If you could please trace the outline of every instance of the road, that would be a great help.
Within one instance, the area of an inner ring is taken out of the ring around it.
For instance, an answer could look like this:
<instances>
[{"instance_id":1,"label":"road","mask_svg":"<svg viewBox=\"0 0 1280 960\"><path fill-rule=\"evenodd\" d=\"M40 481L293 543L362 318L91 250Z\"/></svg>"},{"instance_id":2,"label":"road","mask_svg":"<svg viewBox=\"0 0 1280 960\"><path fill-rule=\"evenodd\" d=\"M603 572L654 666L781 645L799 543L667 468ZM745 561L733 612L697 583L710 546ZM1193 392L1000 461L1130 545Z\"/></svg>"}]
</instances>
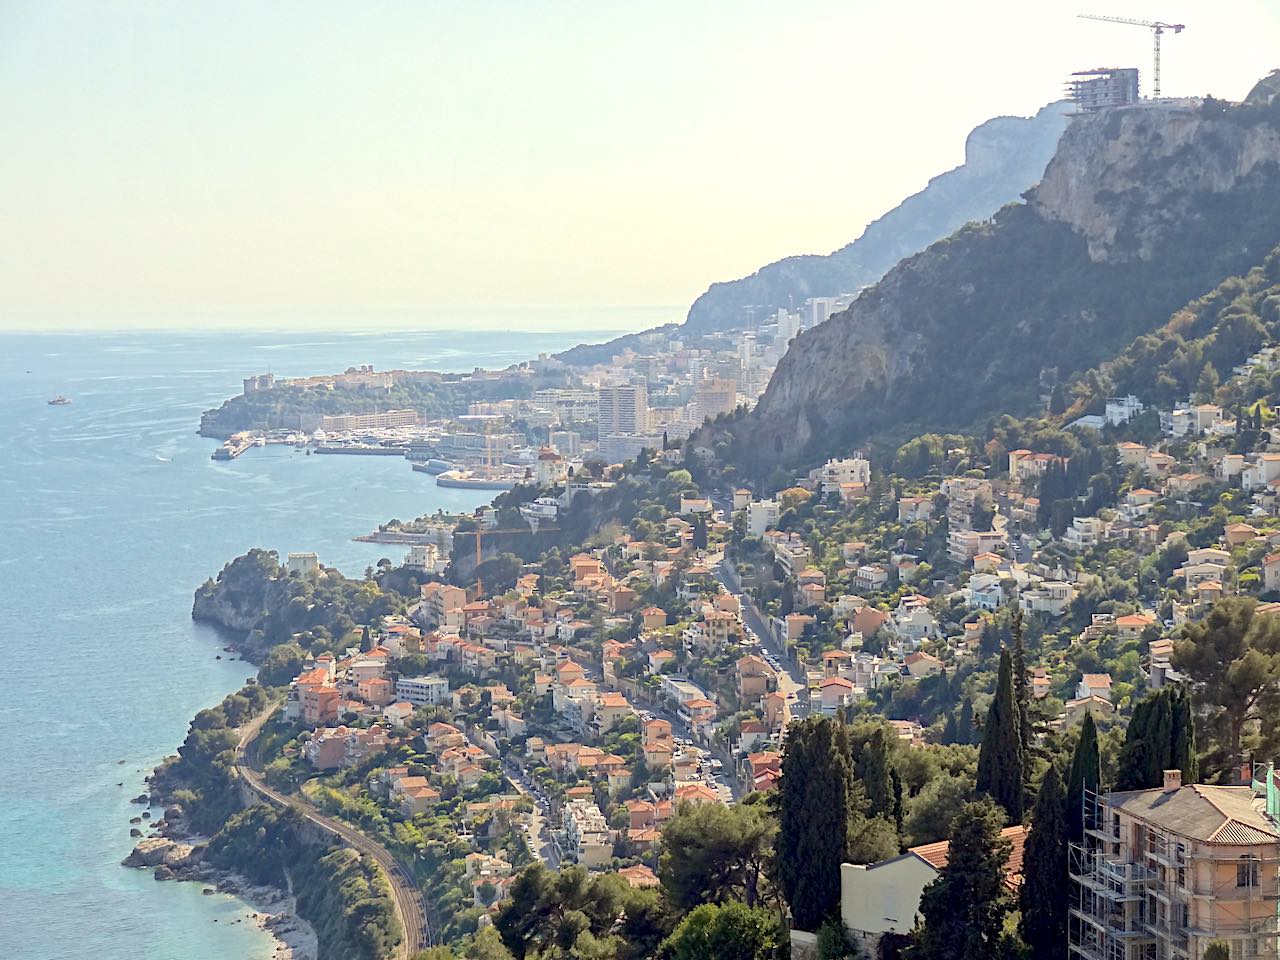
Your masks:
<instances>
[{"instance_id":1,"label":"road","mask_svg":"<svg viewBox=\"0 0 1280 960\"><path fill-rule=\"evenodd\" d=\"M530 800L534 808L526 828L530 847L535 856L539 857L548 868L555 870L560 867L560 857L557 847L552 841L548 805L539 800L535 787L522 767L509 757L504 757L502 762L506 777L518 793Z\"/></svg>"},{"instance_id":2,"label":"road","mask_svg":"<svg viewBox=\"0 0 1280 960\"><path fill-rule=\"evenodd\" d=\"M409 872L385 847L343 822L322 814L306 800L295 796L287 796L269 787L248 761L249 749L265 724L278 708L278 704L265 711L244 727L236 753L236 770L254 792L279 808L293 808L298 814L336 837L348 846L372 858L386 874L392 891L393 904L404 934L396 955L403 960L408 960L429 945L432 938L420 889Z\"/></svg>"},{"instance_id":3,"label":"road","mask_svg":"<svg viewBox=\"0 0 1280 960\"><path fill-rule=\"evenodd\" d=\"M725 589L737 596L741 604L744 626L764 649L769 652L782 667L778 677L778 689L792 705L793 715L800 716L807 711L808 701L806 679L803 672L784 651L779 648L751 598L744 593L731 565L721 554L711 560L711 565L716 576Z\"/></svg>"}]
</instances>

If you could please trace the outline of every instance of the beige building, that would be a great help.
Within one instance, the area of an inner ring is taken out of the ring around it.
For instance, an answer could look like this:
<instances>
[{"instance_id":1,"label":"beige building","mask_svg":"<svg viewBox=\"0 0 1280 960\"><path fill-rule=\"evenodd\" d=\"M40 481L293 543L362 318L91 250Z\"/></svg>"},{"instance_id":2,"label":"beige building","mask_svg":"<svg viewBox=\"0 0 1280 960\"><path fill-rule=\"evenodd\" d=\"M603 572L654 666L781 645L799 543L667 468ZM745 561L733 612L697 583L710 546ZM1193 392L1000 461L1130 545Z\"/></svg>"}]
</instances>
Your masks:
<instances>
[{"instance_id":1,"label":"beige building","mask_svg":"<svg viewBox=\"0 0 1280 960\"><path fill-rule=\"evenodd\" d=\"M845 863L841 865L841 917L848 930L867 952L873 955L882 936L887 933L909 934L916 925L922 893L948 862L950 842L943 841L910 848L899 856L870 865ZM1020 888L1023 854L1027 829L1020 825L1004 829L1001 836L1010 842L1010 852L1005 868L1005 881L1011 892Z\"/></svg>"},{"instance_id":2,"label":"beige building","mask_svg":"<svg viewBox=\"0 0 1280 960\"><path fill-rule=\"evenodd\" d=\"M1179 771L1167 771L1164 788L1085 796L1085 842L1072 847L1070 865L1073 892L1069 923L1070 956L1090 960L1200 960L1210 942L1225 941L1233 958L1276 958L1280 941L1276 902L1280 894L1280 795L1270 769L1252 786L1182 785Z\"/></svg>"}]
</instances>

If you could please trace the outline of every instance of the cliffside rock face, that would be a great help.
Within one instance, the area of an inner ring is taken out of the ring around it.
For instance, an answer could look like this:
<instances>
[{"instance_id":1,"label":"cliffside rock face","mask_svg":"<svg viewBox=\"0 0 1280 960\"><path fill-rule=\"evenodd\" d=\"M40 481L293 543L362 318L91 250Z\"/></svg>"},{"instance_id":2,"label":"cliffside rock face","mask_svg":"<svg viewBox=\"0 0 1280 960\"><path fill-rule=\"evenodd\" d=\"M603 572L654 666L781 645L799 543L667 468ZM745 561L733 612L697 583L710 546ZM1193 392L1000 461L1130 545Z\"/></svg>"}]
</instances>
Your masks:
<instances>
[{"instance_id":1,"label":"cliffside rock face","mask_svg":"<svg viewBox=\"0 0 1280 960\"><path fill-rule=\"evenodd\" d=\"M966 222L988 218L1001 206L1016 199L1039 180L1066 125L1066 105L1058 103L1043 107L1033 118L997 117L972 130L966 142L964 164L932 179L927 186L869 225L859 239L828 255L796 255L766 266L750 276L738 280L713 284L690 308L686 324L692 331L700 332L744 326L748 306L753 307L758 318L808 298L851 293L880 279L896 263L955 231Z\"/></svg>"},{"instance_id":2,"label":"cliffside rock face","mask_svg":"<svg viewBox=\"0 0 1280 960\"><path fill-rule=\"evenodd\" d=\"M1074 119L1040 185L1028 194L1028 203L1005 206L989 223L971 224L898 265L843 313L794 340L754 412L729 426L729 436L701 436L700 444L730 443L724 454L757 477L780 464L810 461L878 439L899 443L915 433L969 428L990 415L1038 410L1041 371L1053 367L1062 378L1111 357L1135 336L1161 326L1179 306L1253 265L1280 240L1280 104L1231 108L1212 102L1146 106Z\"/></svg>"},{"instance_id":3,"label":"cliffside rock face","mask_svg":"<svg viewBox=\"0 0 1280 960\"><path fill-rule=\"evenodd\" d=\"M1034 195L1032 205L1044 218L1065 223L1086 239L1092 260L1150 260L1168 231L1195 214L1195 206L1205 194L1223 194L1232 190L1263 164L1275 164L1280 157L1280 130L1263 124L1214 123L1203 107L1158 109L1138 107L1071 124Z\"/></svg>"}]
</instances>

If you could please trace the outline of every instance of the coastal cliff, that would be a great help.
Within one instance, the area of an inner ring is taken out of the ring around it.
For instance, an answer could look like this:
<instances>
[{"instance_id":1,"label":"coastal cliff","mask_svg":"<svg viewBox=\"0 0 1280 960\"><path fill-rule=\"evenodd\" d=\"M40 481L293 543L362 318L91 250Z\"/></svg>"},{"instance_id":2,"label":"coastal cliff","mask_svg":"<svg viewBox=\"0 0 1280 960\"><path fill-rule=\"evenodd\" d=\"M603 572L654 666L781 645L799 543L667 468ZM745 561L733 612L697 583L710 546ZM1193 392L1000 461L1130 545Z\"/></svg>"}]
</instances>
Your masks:
<instances>
[{"instance_id":1,"label":"coastal cliff","mask_svg":"<svg viewBox=\"0 0 1280 960\"><path fill-rule=\"evenodd\" d=\"M856 240L829 254L793 256L763 267L746 278L713 284L689 308L686 328L698 333L744 326L748 305L758 318L813 297L838 296L877 281L900 260L945 237L969 221L989 218L1002 205L1014 201L1041 178L1066 125L1067 104L1054 102L1031 117L996 117L978 126L967 136L964 164L931 179L927 186L870 224Z\"/></svg>"},{"instance_id":2,"label":"coastal cliff","mask_svg":"<svg viewBox=\"0 0 1280 960\"><path fill-rule=\"evenodd\" d=\"M1160 328L1175 310L1232 274L1245 273L1280 241L1280 104L1230 106L1213 100L1147 105L1075 118L1039 185L1027 194L1028 203L1005 206L990 222L971 224L898 265L845 311L793 341L754 412L696 440L703 447L727 443L728 456L750 474L763 475L777 465L812 460L871 441L899 442L922 423L932 430L962 429L997 413L1029 413L1039 407L1043 385L1106 361L1138 335Z\"/></svg>"}]
</instances>

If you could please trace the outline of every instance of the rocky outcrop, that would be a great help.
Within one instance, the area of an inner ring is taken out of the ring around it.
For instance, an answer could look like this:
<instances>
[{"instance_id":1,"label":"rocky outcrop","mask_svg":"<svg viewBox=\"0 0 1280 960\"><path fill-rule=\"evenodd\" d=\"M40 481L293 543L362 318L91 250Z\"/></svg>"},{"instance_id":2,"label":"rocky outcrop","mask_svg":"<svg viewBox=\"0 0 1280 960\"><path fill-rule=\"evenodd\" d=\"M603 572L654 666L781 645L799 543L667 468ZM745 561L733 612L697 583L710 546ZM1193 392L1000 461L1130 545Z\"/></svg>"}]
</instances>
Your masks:
<instances>
[{"instance_id":1,"label":"rocky outcrop","mask_svg":"<svg viewBox=\"0 0 1280 960\"><path fill-rule=\"evenodd\" d=\"M1174 311L1231 275L1243 274L1280 241L1280 104L1229 107L1213 101L1146 105L1074 119L1040 185L1028 193L1028 203L1005 206L990 222L970 225L898 265L843 313L794 340L755 410L717 433L704 433L694 442L704 448L728 442L727 456L750 474L763 477L776 466L811 461L875 441L897 444L920 432L968 429L991 415L1039 410L1042 374L1065 377L1111 358L1136 336L1162 326Z\"/></svg>"},{"instance_id":2,"label":"rocky outcrop","mask_svg":"<svg viewBox=\"0 0 1280 960\"><path fill-rule=\"evenodd\" d=\"M693 333L744 326L750 306L758 319L810 297L825 297L851 293L880 279L896 263L948 235L969 221L987 219L1003 205L1016 200L1040 179L1066 124L1066 104L1054 103L1040 110L1034 117L998 117L981 124L966 138L965 163L932 179L927 186L866 227L861 237L831 254L793 256L764 267L746 278L714 284L691 305L685 326Z\"/></svg>"},{"instance_id":3,"label":"rocky outcrop","mask_svg":"<svg viewBox=\"0 0 1280 960\"><path fill-rule=\"evenodd\" d=\"M173 871L190 867L199 861L201 848L162 836L144 838L137 843L132 851L122 862L124 866L136 868L155 868L163 866Z\"/></svg>"},{"instance_id":4,"label":"rocky outcrop","mask_svg":"<svg viewBox=\"0 0 1280 960\"><path fill-rule=\"evenodd\" d=\"M1228 194L1263 165L1275 165L1280 158L1280 129L1267 124L1223 122L1225 104L1215 114L1209 105L1188 101L1157 107L1142 105L1071 124L1033 197L1032 205L1045 219L1062 222L1087 239L1090 257L1096 261L1151 260L1169 233L1194 215L1206 196Z\"/></svg>"}]
</instances>

